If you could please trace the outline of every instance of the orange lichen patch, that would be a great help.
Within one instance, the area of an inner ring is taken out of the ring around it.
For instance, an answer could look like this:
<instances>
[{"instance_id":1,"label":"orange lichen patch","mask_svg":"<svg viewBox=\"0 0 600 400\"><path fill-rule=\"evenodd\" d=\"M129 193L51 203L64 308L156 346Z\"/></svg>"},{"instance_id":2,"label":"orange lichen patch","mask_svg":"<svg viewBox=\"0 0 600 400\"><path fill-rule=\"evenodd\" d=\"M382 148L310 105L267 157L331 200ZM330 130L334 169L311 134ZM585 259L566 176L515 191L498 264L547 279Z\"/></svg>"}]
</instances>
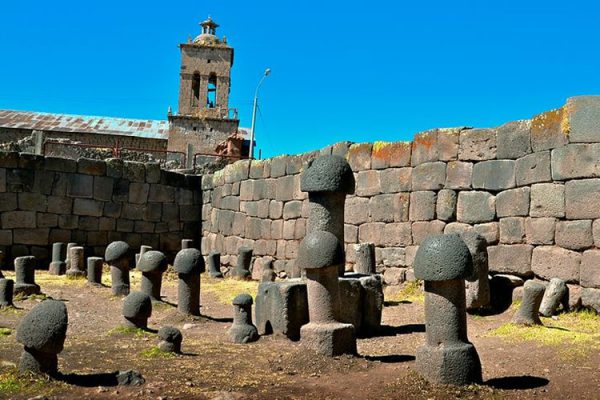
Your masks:
<instances>
[{"instance_id":1,"label":"orange lichen patch","mask_svg":"<svg viewBox=\"0 0 600 400\"><path fill-rule=\"evenodd\" d=\"M436 129L419 133L416 135L412 144L412 165L417 165L424 162L435 161L438 159L437 132Z\"/></svg>"},{"instance_id":2,"label":"orange lichen patch","mask_svg":"<svg viewBox=\"0 0 600 400\"><path fill-rule=\"evenodd\" d=\"M431 148L437 144L437 131L433 130L419 133L415 136L413 144L413 148L419 146L421 146L427 149Z\"/></svg>"},{"instance_id":3,"label":"orange lichen patch","mask_svg":"<svg viewBox=\"0 0 600 400\"><path fill-rule=\"evenodd\" d=\"M387 146L389 154L389 166L394 167L406 166L410 165L411 155L411 150L412 142L393 142Z\"/></svg>"},{"instance_id":4,"label":"orange lichen patch","mask_svg":"<svg viewBox=\"0 0 600 400\"><path fill-rule=\"evenodd\" d=\"M532 119L531 128L531 135L534 137L545 137L563 133L564 136L568 136L570 128L569 129L568 113L564 106L557 109L545 112L537 115Z\"/></svg>"},{"instance_id":5,"label":"orange lichen patch","mask_svg":"<svg viewBox=\"0 0 600 400\"><path fill-rule=\"evenodd\" d=\"M372 150L372 161L373 165L379 165L384 167L389 165L390 157L391 156L390 152L391 142L386 142L378 141L373 143Z\"/></svg>"},{"instance_id":6,"label":"orange lichen patch","mask_svg":"<svg viewBox=\"0 0 600 400\"><path fill-rule=\"evenodd\" d=\"M370 169L371 165L371 161L372 143L359 143L351 145L346 155L346 158L352 169L354 171Z\"/></svg>"}]
</instances>

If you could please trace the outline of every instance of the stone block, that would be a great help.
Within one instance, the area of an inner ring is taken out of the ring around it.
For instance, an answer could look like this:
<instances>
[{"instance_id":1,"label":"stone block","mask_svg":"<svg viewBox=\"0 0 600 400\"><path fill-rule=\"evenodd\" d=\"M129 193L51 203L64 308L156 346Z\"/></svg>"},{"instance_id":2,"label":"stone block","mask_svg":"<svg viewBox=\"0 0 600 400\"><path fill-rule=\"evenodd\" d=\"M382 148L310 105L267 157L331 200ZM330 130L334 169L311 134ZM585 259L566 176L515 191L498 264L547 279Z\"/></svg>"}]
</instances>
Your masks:
<instances>
[{"instance_id":1,"label":"stone block","mask_svg":"<svg viewBox=\"0 0 600 400\"><path fill-rule=\"evenodd\" d=\"M494 220L496 214L495 209L495 196L494 196L487 192L479 191L472 191L470 192L459 192L457 204L457 221L471 224L491 221Z\"/></svg>"},{"instance_id":2,"label":"stone block","mask_svg":"<svg viewBox=\"0 0 600 400\"><path fill-rule=\"evenodd\" d=\"M112 200L113 190L113 182L114 182L113 178L102 176L94 176L94 183L93 196L95 200L108 201Z\"/></svg>"},{"instance_id":3,"label":"stone block","mask_svg":"<svg viewBox=\"0 0 600 400\"><path fill-rule=\"evenodd\" d=\"M42 228L46 228L57 227L58 225L58 217L56 214L46 213L37 213L37 227Z\"/></svg>"},{"instance_id":4,"label":"stone block","mask_svg":"<svg viewBox=\"0 0 600 400\"><path fill-rule=\"evenodd\" d=\"M17 199L17 194L15 193L0 193L0 212L16 210L18 206Z\"/></svg>"},{"instance_id":5,"label":"stone block","mask_svg":"<svg viewBox=\"0 0 600 400\"><path fill-rule=\"evenodd\" d=\"M260 335L267 335L271 334L284 336L291 340L296 341L300 339L300 327L309 322L308 313L308 304L306 287L306 283L298 279L291 279L284 282L264 282L259 285L256 301L255 313L256 317L256 325Z\"/></svg>"},{"instance_id":6,"label":"stone block","mask_svg":"<svg viewBox=\"0 0 600 400\"><path fill-rule=\"evenodd\" d=\"M519 121L509 122L499 127L497 135L497 159L517 159L531 153L530 134L531 124L531 120L521 120Z\"/></svg>"},{"instance_id":7,"label":"stone block","mask_svg":"<svg viewBox=\"0 0 600 400\"><path fill-rule=\"evenodd\" d=\"M497 244L499 241L499 222L489 222L487 223L477 224L473 226L473 229L479 234L484 237L489 245Z\"/></svg>"},{"instance_id":8,"label":"stone block","mask_svg":"<svg viewBox=\"0 0 600 400\"><path fill-rule=\"evenodd\" d=\"M446 179L446 163L442 162L429 162L420 164L413 169L412 174L412 182L411 186L413 191L426 190L438 190L444 187Z\"/></svg>"},{"instance_id":9,"label":"stone block","mask_svg":"<svg viewBox=\"0 0 600 400\"><path fill-rule=\"evenodd\" d=\"M447 164L446 174L447 174L445 185L446 188L451 189L470 189L471 187L472 178L473 164L469 162L456 161L452 161Z\"/></svg>"},{"instance_id":10,"label":"stone block","mask_svg":"<svg viewBox=\"0 0 600 400\"><path fill-rule=\"evenodd\" d=\"M33 211L9 211L1 214L2 229L27 228L36 228L36 213Z\"/></svg>"},{"instance_id":11,"label":"stone block","mask_svg":"<svg viewBox=\"0 0 600 400\"><path fill-rule=\"evenodd\" d=\"M117 218L120 217L121 213L121 208L122 208L121 204L117 203L116 203L106 202L108 203L104 203L104 216L109 217Z\"/></svg>"},{"instance_id":12,"label":"stone block","mask_svg":"<svg viewBox=\"0 0 600 400\"><path fill-rule=\"evenodd\" d=\"M583 219L590 218L592 219L600 217L600 209L598 205L600 201L600 179L586 179L584 180L570 181L565 184L565 199L566 217L569 219Z\"/></svg>"},{"instance_id":13,"label":"stone block","mask_svg":"<svg viewBox=\"0 0 600 400\"><path fill-rule=\"evenodd\" d=\"M537 115L532 119L531 130L531 143L533 152L535 152L557 148L567 144L568 132L568 125L567 116L562 107L558 109L553 110Z\"/></svg>"},{"instance_id":14,"label":"stone block","mask_svg":"<svg viewBox=\"0 0 600 400\"><path fill-rule=\"evenodd\" d=\"M4 151L0 151L0 167L7 168L17 168L18 166L19 157L19 153L15 152Z\"/></svg>"},{"instance_id":15,"label":"stone block","mask_svg":"<svg viewBox=\"0 0 600 400\"><path fill-rule=\"evenodd\" d=\"M116 221L116 230L119 232L133 232L134 228L134 220L118 219Z\"/></svg>"},{"instance_id":16,"label":"stone block","mask_svg":"<svg viewBox=\"0 0 600 400\"><path fill-rule=\"evenodd\" d=\"M45 169L49 171L64 172L69 173L73 173L77 171L77 161L72 159L61 158L55 157L45 157Z\"/></svg>"},{"instance_id":17,"label":"stone block","mask_svg":"<svg viewBox=\"0 0 600 400\"><path fill-rule=\"evenodd\" d=\"M496 130L492 129L466 129L460 132L459 147L459 160L472 161L477 161L490 160L496 158L497 141L496 138Z\"/></svg>"},{"instance_id":18,"label":"stone block","mask_svg":"<svg viewBox=\"0 0 600 400\"><path fill-rule=\"evenodd\" d=\"M259 179L268 178L270 174L270 170L269 169L269 174L265 174L265 160L252 160L250 164L250 168L249 177L251 179Z\"/></svg>"},{"instance_id":19,"label":"stone block","mask_svg":"<svg viewBox=\"0 0 600 400\"><path fill-rule=\"evenodd\" d=\"M281 177L276 180L275 192L275 199L281 201L288 201L294 199L295 181L294 176L284 176L286 177Z\"/></svg>"},{"instance_id":20,"label":"stone block","mask_svg":"<svg viewBox=\"0 0 600 400\"><path fill-rule=\"evenodd\" d=\"M491 160L477 163L473 166L473 173L472 177L473 181L472 186L476 189L482 189L494 191L509 189L515 187L515 161L511 160Z\"/></svg>"},{"instance_id":21,"label":"stone block","mask_svg":"<svg viewBox=\"0 0 600 400\"><path fill-rule=\"evenodd\" d=\"M552 150L551 160L552 170L552 179L557 180L564 180L576 178L590 178L600 176L600 165L596 162L600 157L600 144L569 144L559 148Z\"/></svg>"},{"instance_id":22,"label":"stone block","mask_svg":"<svg viewBox=\"0 0 600 400\"><path fill-rule=\"evenodd\" d=\"M294 156L289 156L287 161L286 168L286 174L289 175L297 174L302 171L303 160L302 156L298 155L292 155Z\"/></svg>"},{"instance_id":23,"label":"stone block","mask_svg":"<svg viewBox=\"0 0 600 400\"><path fill-rule=\"evenodd\" d=\"M346 200L345 204L344 213L344 221L350 224L359 225L369 221L369 199L362 197L351 197Z\"/></svg>"},{"instance_id":24,"label":"stone block","mask_svg":"<svg viewBox=\"0 0 600 400\"><path fill-rule=\"evenodd\" d=\"M0 192L6 192L6 169L4 168L0 168Z\"/></svg>"},{"instance_id":25,"label":"stone block","mask_svg":"<svg viewBox=\"0 0 600 400\"><path fill-rule=\"evenodd\" d=\"M433 221L420 221L412 223L412 237L414 245L419 245L429 236L442 234L446 225L443 221L435 220Z\"/></svg>"},{"instance_id":26,"label":"stone block","mask_svg":"<svg viewBox=\"0 0 600 400\"><path fill-rule=\"evenodd\" d=\"M123 177L123 166L124 162L122 159L116 158L110 158L106 160L106 176L114 178L119 179Z\"/></svg>"},{"instance_id":27,"label":"stone block","mask_svg":"<svg viewBox=\"0 0 600 400\"><path fill-rule=\"evenodd\" d=\"M356 172L358 171L369 170L371 167L371 163L372 143L357 143L351 145L346 156L352 170Z\"/></svg>"},{"instance_id":28,"label":"stone block","mask_svg":"<svg viewBox=\"0 0 600 400\"><path fill-rule=\"evenodd\" d=\"M581 286L588 288L600 288L600 250L596 249L587 250L583 253L580 268L580 282Z\"/></svg>"},{"instance_id":29,"label":"stone block","mask_svg":"<svg viewBox=\"0 0 600 400\"><path fill-rule=\"evenodd\" d=\"M555 240L556 245L571 250L582 250L591 247L594 243L592 233L592 220L576 220L574 221L558 221L556 225Z\"/></svg>"},{"instance_id":30,"label":"stone block","mask_svg":"<svg viewBox=\"0 0 600 400\"><path fill-rule=\"evenodd\" d=\"M358 227L353 225L345 224L344 227L344 239L345 243L358 243ZM304 236L300 236L302 237L298 237L298 239L300 239ZM302 219L298 221L306 221Z\"/></svg>"},{"instance_id":31,"label":"stone block","mask_svg":"<svg viewBox=\"0 0 600 400\"><path fill-rule=\"evenodd\" d=\"M275 200L271 200L269 204L269 218L274 220L277 219L282 218L283 214L283 202Z\"/></svg>"},{"instance_id":32,"label":"stone block","mask_svg":"<svg viewBox=\"0 0 600 400\"><path fill-rule=\"evenodd\" d=\"M453 221L456 217L456 210L457 196L456 192L452 190L445 189L439 191L437 196L436 213L437 219L445 221Z\"/></svg>"},{"instance_id":33,"label":"stone block","mask_svg":"<svg viewBox=\"0 0 600 400\"><path fill-rule=\"evenodd\" d=\"M584 307L595 310L598 313L600 313L600 289L590 288L583 288L581 292L581 305Z\"/></svg>"},{"instance_id":34,"label":"stone block","mask_svg":"<svg viewBox=\"0 0 600 400\"><path fill-rule=\"evenodd\" d=\"M122 171L122 177L132 182L145 182L145 165L142 163L130 161L124 161ZM162 173L161 175L161 181L162 179ZM167 172L166 170L162 172Z\"/></svg>"},{"instance_id":35,"label":"stone block","mask_svg":"<svg viewBox=\"0 0 600 400\"><path fill-rule=\"evenodd\" d=\"M456 222L451 222L446 225L444 229L444 234L460 234L460 233L474 230L473 226L472 226L468 224Z\"/></svg>"},{"instance_id":36,"label":"stone block","mask_svg":"<svg viewBox=\"0 0 600 400\"><path fill-rule=\"evenodd\" d=\"M37 193L22 192L24 193L18 193L18 206L20 210L27 211L38 211L43 212L47 210L47 196Z\"/></svg>"},{"instance_id":37,"label":"stone block","mask_svg":"<svg viewBox=\"0 0 600 400\"><path fill-rule=\"evenodd\" d=\"M531 264L531 268L535 275L546 280L553 278L559 278L570 283L577 283L579 280L579 272L582 255L580 253L554 246L538 246L533 251Z\"/></svg>"},{"instance_id":38,"label":"stone block","mask_svg":"<svg viewBox=\"0 0 600 400\"><path fill-rule=\"evenodd\" d=\"M358 172L356 179L356 187L355 192L357 196L372 196L381 193L380 175L380 171L372 170Z\"/></svg>"},{"instance_id":39,"label":"stone block","mask_svg":"<svg viewBox=\"0 0 600 400\"><path fill-rule=\"evenodd\" d=\"M338 142L330 146L331 153L326 153L324 154L329 154L338 155L342 157L345 157L348 151L348 150L352 143L348 141L341 141L343 142Z\"/></svg>"},{"instance_id":40,"label":"stone block","mask_svg":"<svg viewBox=\"0 0 600 400\"><path fill-rule=\"evenodd\" d=\"M555 229L556 223L556 219L551 217L544 217L540 218L526 218L525 223L526 237L527 243L537 245L549 245L554 244Z\"/></svg>"},{"instance_id":41,"label":"stone block","mask_svg":"<svg viewBox=\"0 0 600 400\"><path fill-rule=\"evenodd\" d=\"M0 230L0 246L12 246L13 242L12 237L12 230Z\"/></svg>"},{"instance_id":42,"label":"stone block","mask_svg":"<svg viewBox=\"0 0 600 400\"><path fill-rule=\"evenodd\" d=\"M531 186L530 216L535 217L565 217L565 186L561 184L549 183L540 183Z\"/></svg>"},{"instance_id":43,"label":"stone block","mask_svg":"<svg viewBox=\"0 0 600 400\"><path fill-rule=\"evenodd\" d=\"M6 172L6 186L8 192L28 192L32 191L34 185L35 179L35 170L15 169L8 169Z\"/></svg>"},{"instance_id":44,"label":"stone block","mask_svg":"<svg viewBox=\"0 0 600 400\"><path fill-rule=\"evenodd\" d=\"M78 222L78 226L79 230L92 231L97 231L99 228L99 221L97 217L80 217Z\"/></svg>"},{"instance_id":45,"label":"stone block","mask_svg":"<svg viewBox=\"0 0 600 400\"><path fill-rule=\"evenodd\" d=\"M60 228L63 229L76 229L78 226L79 217L75 215L59 215L58 222Z\"/></svg>"},{"instance_id":46,"label":"stone block","mask_svg":"<svg viewBox=\"0 0 600 400\"><path fill-rule=\"evenodd\" d=\"M40 155L26 152L22 152L19 154L18 167L22 169L35 170L42 170L44 167L44 157Z\"/></svg>"},{"instance_id":47,"label":"stone block","mask_svg":"<svg viewBox=\"0 0 600 400\"><path fill-rule=\"evenodd\" d=\"M150 184L138 182L131 182L129 186L128 202L136 204L145 204L148 200L148 196L150 188Z\"/></svg>"},{"instance_id":48,"label":"stone block","mask_svg":"<svg viewBox=\"0 0 600 400\"><path fill-rule=\"evenodd\" d=\"M269 208L270 200L268 199L264 199L257 202L257 216L260 218L268 218L269 214ZM292 209L295 207L291 206L290 214L293 214L294 210ZM301 201L299 207L301 211L302 205ZM300 211L299 210L298 215L300 215Z\"/></svg>"},{"instance_id":49,"label":"stone block","mask_svg":"<svg viewBox=\"0 0 600 400\"><path fill-rule=\"evenodd\" d=\"M84 158L80 158L77 162L77 172L83 174L97 176L102 176L106 174L106 165L105 161L101 160L92 159Z\"/></svg>"},{"instance_id":50,"label":"stone block","mask_svg":"<svg viewBox=\"0 0 600 400\"><path fill-rule=\"evenodd\" d=\"M391 267L393 268L386 268L383 275L384 283L388 285L394 286L399 285L405 281L405 276L406 268L397 268Z\"/></svg>"},{"instance_id":51,"label":"stone block","mask_svg":"<svg viewBox=\"0 0 600 400\"><path fill-rule=\"evenodd\" d=\"M370 242L375 244L375 246L381 246L383 243L383 231L386 224L379 222L371 222L360 225L359 230L359 242Z\"/></svg>"},{"instance_id":52,"label":"stone block","mask_svg":"<svg viewBox=\"0 0 600 400\"><path fill-rule=\"evenodd\" d=\"M85 199L75 198L73 208L73 213L77 215L88 216L98 216L96 217L102 216L104 203L94 200L89 199Z\"/></svg>"},{"instance_id":53,"label":"stone block","mask_svg":"<svg viewBox=\"0 0 600 400\"><path fill-rule=\"evenodd\" d=\"M465 129L460 127L458 128L442 128L438 129L438 134L437 138L438 144L438 152L439 160L444 161L458 160L459 139L460 135L460 131Z\"/></svg>"},{"instance_id":54,"label":"stone block","mask_svg":"<svg viewBox=\"0 0 600 400\"><path fill-rule=\"evenodd\" d=\"M268 186L265 180L255 180L253 184L252 200L258 200L267 199L269 198L268 193ZM240 193L241 191L241 183L240 185ZM249 181L245 181L243 182L247 182Z\"/></svg>"},{"instance_id":55,"label":"stone block","mask_svg":"<svg viewBox=\"0 0 600 400\"><path fill-rule=\"evenodd\" d=\"M283 239L289 240L294 239L295 226L296 220L285 220L283 224Z\"/></svg>"},{"instance_id":56,"label":"stone block","mask_svg":"<svg viewBox=\"0 0 600 400\"><path fill-rule=\"evenodd\" d=\"M532 258L533 246L525 244L517 244L515 245L504 245L490 246L487 248L488 254L489 270L493 273L511 274L523 277L528 277L532 276L531 263Z\"/></svg>"},{"instance_id":57,"label":"stone block","mask_svg":"<svg viewBox=\"0 0 600 400\"><path fill-rule=\"evenodd\" d=\"M253 199L254 193L253 195L254 187L254 181L252 180L245 180L247 181L242 181L240 184L240 200L245 201L252 201Z\"/></svg>"},{"instance_id":58,"label":"stone block","mask_svg":"<svg viewBox=\"0 0 600 400\"><path fill-rule=\"evenodd\" d=\"M412 231L410 222L403 222L399 223L389 223L384 225L383 230L382 241L384 246L408 246L412 244Z\"/></svg>"},{"instance_id":59,"label":"stone block","mask_svg":"<svg viewBox=\"0 0 600 400\"><path fill-rule=\"evenodd\" d=\"M93 181L94 177L89 175L71 174L68 181L67 188L67 195L72 197L93 198Z\"/></svg>"},{"instance_id":60,"label":"stone block","mask_svg":"<svg viewBox=\"0 0 600 400\"><path fill-rule=\"evenodd\" d=\"M509 217L505 218L501 218L499 223L500 241L501 244L516 244L523 243L525 239L526 234L525 225L525 218L521 217Z\"/></svg>"},{"instance_id":61,"label":"stone block","mask_svg":"<svg viewBox=\"0 0 600 400\"><path fill-rule=\"evenodd\" d=\"M406 166L410 165L411 147L410 142L375 142L373 146L371 160L373 170L374 169L381 169L391 167Z\"/></svg>"},{"instance_id":62,"label":"stone block","mask_svg":"<svg viewBox=\"0 0 600 400\"><path fill-rule=\"evenodd\" d=\"M135 221L134 228L134 232L139 233L154 233L154 228L155 224L151 222L143 221Z\"/></svg>"},{"instance_id":63,"label":"stone block","mask_svg":"<svg viewBox=\"0 0 600 400\"><path fill-rule=\"evenodd\" d=\"M385 194L373 196L369 201L368 209L369 211L369 220L373 222L383 222L406 221L408 220L409 207L409 195L406 193L401 193L397 194Z\"/></svg>"},{"instance_id":64,"label":"stone block","mask_svg":"<svg viewBox=\"0 0 600 400\"><path fill-rule=\"evenodd\" d=\"M301 215L302 206L302 202L297 200L292 200L294 201L289 201L284 204L283 211L283 216L284 220L291 219L295 219L300 217Z\"/></svg>"},{"instance_id":65,"label":"stone block","mask_svg":"<svg viewBox=\"0 0 600 400\"><path fill-rule=\"evenodd\" d=\"M285 176L286 172L286 167L288 155L284 155L283 156L279 156L271 159L271 166L270 175L272 178L276 178L280 177Z\"/></svg>"},{"instance_id":66,"label":"stone block","mask_svg":"<svg viewBox=\"0 0 600 400\"><path fill-rule=\"evenodd\" d=\"M145 168L145 173L146 179L144 180L148 183L159 183L161 178L161 174L160 165L158 162L147 162L144 164ZM201 186L202 185L202 181L200 185Z\"/></svg>"},{"instance_id":67,"label":"stone block","mask_svg":"<svg viewBox=\"0 0 600 400\"><path fill-rule=\"evenodd\" d=\"M576 96L568 99L566 109L568 111L569 125L569 142L600 142L600 96Z\"/></svg>"},{"instance_id":68,"label":"stone block","mask_svg":"<svg viewBox=\"0 0 600 400\"><path fill-rule=\"evenodd\" d=\"M529 215L530 203L530 187L524 187L522 188L512 189L500 192L496 196L496 213L498 218L514 216L525 216Z\"/></svg>"},{"instance_id":69,"label":"stone block","mask_svg":"<svg viewBox=\"0 0 600 400\"><path fill-rule=\"evenodd\" d=\"M47 228L39 228L35 229L13 229L13 240L14 244L35 245L44 246L48 245L49 229Z\"/></svg>"},{"instance_id":70,"label":"stone block","mask_svg":"<svg viewBox=\"0 0 600 400\"><path fill-rule=\"evenodd\" d=\"M116 226L116 219L113 218L101 217L99 219L99 224L98 229L101 231L111 231L115 230Z\"/></svg>"},{"instance_id":71,"label":"stone block","mask_svg":"<svg viewBox=\"0 0 600 400\"><path fill-rule=\"evenodd\" d=\"M148 195L148 201L153 202L163 202L167 203L171 202L175 202L176 198L176 188L172 186L168 186L163 184L150 184L150 187Z\"/></svg>"},{"instance_id":72,"label":"stone block","mask_svg":"<svg viewBox=\"0 0 600 400\"><path fill-rule=\"evenodd\" d=\"M381 171L379 176L380 178L380 191L383 193L388 193L407 192L411 191L412 175L412 168L406 167L408 168L391 168Z\"/></svg>"},{"instance_id":73,"label":"stone block","mask_svg":"<svg viewBox=\"0 0 600 400\"><path fill-rule=\"evenodd\" d=\"M416 166L426 162L439 161L437 139L438 133L437 129L434 129L418 133L414 137L412 144L411 165Z\"/></svg>"},{"instance_id":74,"label":"stone block","mask_svg":"<svg viewBox=\"0 0 600 400\"><path fill-rule=\"evenodd\" d=\"M410 194L409 219L411 221L421 221L432 220L435 218L435 214L437 197L436 193L432 191L415 191Z\"/></svg>"}]
</instances>

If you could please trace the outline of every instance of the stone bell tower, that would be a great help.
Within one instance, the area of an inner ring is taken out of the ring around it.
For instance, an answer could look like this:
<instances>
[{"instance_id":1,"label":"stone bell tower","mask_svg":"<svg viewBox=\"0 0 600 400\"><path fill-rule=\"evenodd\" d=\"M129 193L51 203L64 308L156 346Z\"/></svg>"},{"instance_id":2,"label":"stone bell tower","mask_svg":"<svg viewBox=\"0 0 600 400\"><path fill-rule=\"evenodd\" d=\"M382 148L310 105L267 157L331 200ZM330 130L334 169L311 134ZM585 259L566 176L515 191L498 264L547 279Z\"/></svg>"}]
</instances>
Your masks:
<instances>
[{"instance_id":1,"label":"stone bell tower","mask_svg":"<svg viewBox=\"0 0 600 400\"><path fill-rule=\"evenodd\" d=\"M201 23L201 34L194 39L179 45L181 54L178 114L169 113L170 128L168 150L186 153L188 159L199 153L228 155L232 156L241 155L241 146L242 140L238 133L239 122L236 110L228 107L234 51L227 43L227 39L217 37L216 30L220 26L209 17Z\"/></svg>"}]
</instances>

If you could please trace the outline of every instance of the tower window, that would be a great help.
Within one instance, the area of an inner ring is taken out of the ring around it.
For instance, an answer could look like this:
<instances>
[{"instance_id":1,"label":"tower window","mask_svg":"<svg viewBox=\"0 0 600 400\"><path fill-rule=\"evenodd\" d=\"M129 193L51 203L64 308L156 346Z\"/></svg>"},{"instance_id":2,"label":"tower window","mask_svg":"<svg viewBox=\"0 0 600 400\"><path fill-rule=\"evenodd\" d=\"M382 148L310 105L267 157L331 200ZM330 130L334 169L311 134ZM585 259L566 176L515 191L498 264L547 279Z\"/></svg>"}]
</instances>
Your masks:
<instances>
[{"instance_id":1,"label":"tower window","mask_svg":"<svg viewBox=\"0 0 600 400\"><path fill-rule=\"evenodd\" d=\"M192 84L192 105L194 106L198 106L200 102L200 76L197 72L193 75Z\"/></svg>"},{"instance_id":2,"label":"tower window","mask_svg":"<svg viewBox=\"0 0 600 400\"><path fill-rule=\"evenodd\" d=\"M216 75L214 73L209 76L208 82L207 95L207 100L206 107L209 108L215 108L216 106L217 81Z\"/></svg>"}]
</instances>

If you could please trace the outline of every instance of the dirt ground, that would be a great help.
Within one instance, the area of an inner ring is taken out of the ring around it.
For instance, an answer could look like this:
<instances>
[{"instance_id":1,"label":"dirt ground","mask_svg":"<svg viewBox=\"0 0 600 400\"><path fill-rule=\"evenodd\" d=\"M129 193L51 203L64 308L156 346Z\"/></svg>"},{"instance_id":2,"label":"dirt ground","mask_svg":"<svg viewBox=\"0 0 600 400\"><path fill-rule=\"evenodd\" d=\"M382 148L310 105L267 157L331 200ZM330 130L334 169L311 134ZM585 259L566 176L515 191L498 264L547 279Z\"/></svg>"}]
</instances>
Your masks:
<instances>
[{"instance_id":1,"label":"dirt ground","mask_svg":"<svg viewBox=\"0 0 600 400\"><path fill-rule=\"evenodd\" d=\"M382 336L358 340L359 357L321 357L304 350L300 344L280 337L265 336L255 343L240 345L229 343L226 332L232 321L231 299L240 292L247 290L254 294L256 283L218 282L204 277L201 297L203 318L180 318L175 309L177 287L171 275L163 284L164 304L155 306L148 326L155 331L166 324L180 328L184 336L182 355L168 356L153 349L158 343L155 333L126 331L118 328L121 316L122 298L112 297L109 287L93 287L80 280L75 281L38 271L36 278L46 296L66 301L69 315L69 326L64 350L59 356L59 368L64 376L62 382L20 375L15 370L22 347L15 340L17 325L26 312L41 301L40 297L15 302L17 310L0 310L0 398L15 399L45 398L72 399L88 398L101 399L440 399L600 399L600 328L591 334L578 332L577 320L571 329L557 327L514 334L508 324L515 308L494 316L468 316L469 337L476 347L482 361L484 384L465 387L438 386L427 383L415 371L414 352L424 342L423 305L419 294L389 293L384 310ZM140 386L116 386L109 372L130 369L140 371L147 382ZM588 316L586 326L600 326L600 317ZM555 332L562 334L557 343L547 341ZM139 277L135 274L132 285L134 291L139 285ZM556 320L544 319L548 326Z\"/></svg>"}]
</instances>

